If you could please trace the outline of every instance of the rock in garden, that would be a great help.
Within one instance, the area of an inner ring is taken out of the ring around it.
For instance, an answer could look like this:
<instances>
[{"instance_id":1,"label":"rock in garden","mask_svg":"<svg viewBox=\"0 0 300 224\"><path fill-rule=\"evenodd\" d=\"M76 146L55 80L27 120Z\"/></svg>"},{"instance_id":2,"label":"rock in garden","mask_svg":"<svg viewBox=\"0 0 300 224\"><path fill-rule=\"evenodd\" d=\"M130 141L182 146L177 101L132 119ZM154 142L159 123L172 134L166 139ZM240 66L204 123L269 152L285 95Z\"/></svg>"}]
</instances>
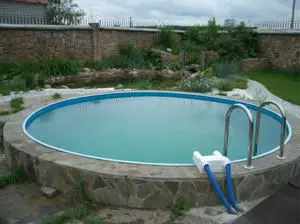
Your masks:
<instances>
[{"instance_id":1,"label":"rock in garden","mask_svg":"<svg viewBox=\"0 0 300 224\"><path fill-rule=\"evenodd\" d=\"M125 87L121 84L120 84L116 86L116 89L121 89Z\"/></svg>"},{"instance_id":2,"label":"rock in garden","mask_svg":"<svg viewBox=\"0 0 300 224\"><path fill-rule=\"evenodd\" d=\"M208 207L205 211L205 215L206 214L210 216L216 216L222 214L220 213L224 213L223 212L215 208Z\"/></svg>"},{"instance_id":3,"label":"rock in garden","mask_svg":"<svg viewBox=\"0 0 300 224\"><path fill-rule=\"evenodd\" d=\"M87 68L83 68L83 71L87 73L91 72L91 69Z\"/></svg>"},{"instance_id":4,"label":"rock in garden","mask_svg":"<svg viewBox=\"0 0 300 224\"><path fill-rule=\"evenodd\" d=\"M65 89L69 89L69 87L65 85L62 85L61 88Z\"/></svg>"},{"instance_id":5,"label":"rock in garden","mask_svg":"<svg viewBox=\"0 0 300 224\"><path fill-rule=\"evenodd\" d=\"M134 70L132 71L131 72L130 70L129 75L135 76L138 76L138 71Z\"/></svg>"},{"instance_id":6,"label":"rock in garden","mask_svg":"<svg viewBox=\"0 0 300 224\"><path fill-rule=\"evenodd\" d=\"M43 195L48 196L46 197L52 198L58 193L57 189L55 189L50 187L42 186L40 189Z\"/></svg>"},{"instance_id":7,"label":"rock in garden","mask_svg":"<svg viewBox=\"0 0 300 224\"><path fill-rule=\"evenodd\" d=\"M50 89L51 87L51 85L47 84L43 87L46 89Z\"/></svg>"},{"instance_id":8,"label":"rock in garden","mask_svg":"<svg viewBox=\"0 0 300 224\"><path fill-rule=\"evenodd\" d=\"M165 50L170 53L172 53L172 49L168 48Z\"/></svg>"}]
</instances>

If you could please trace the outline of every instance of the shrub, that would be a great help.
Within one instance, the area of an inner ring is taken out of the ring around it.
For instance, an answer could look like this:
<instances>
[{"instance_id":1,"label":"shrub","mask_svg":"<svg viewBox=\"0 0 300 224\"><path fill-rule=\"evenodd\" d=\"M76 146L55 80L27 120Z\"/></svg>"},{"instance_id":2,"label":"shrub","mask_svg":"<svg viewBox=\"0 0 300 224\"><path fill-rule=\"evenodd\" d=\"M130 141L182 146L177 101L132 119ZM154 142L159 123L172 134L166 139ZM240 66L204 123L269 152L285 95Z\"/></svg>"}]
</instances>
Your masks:
<instances>
[{"instance_id":1,"label":"shrub","mask_svg":"<svg viewBox=\"0 0 300 224\"><path fill-rule=\"evenodd\" d=\"M119 55L114 55L106 57L104 57L101 61L89 63L85 63L86 66L91 67L97 70L101 70L111 68L116 68L137 69L141 69L145 68L156 69L160 70L164 68L164 65L160 54L151 50L152 49L147 49L139 50L134 47L134 45L123 45L120 50L121 54Z\"/></svg>"},{"instance_id":2,"label":"shrub","mask_svg":"<svg viewBox=\"0 0 300 224\"><path fill-rule=\"evenodd\" d=\"M159 69L162 69L164 67L161 55L157 52L153 51L150 49L145 49L141 51L142 57L145 62L146 65L147 63L147 67Z\"/></svg>"},{"instance_id":3,"label":"shrub","mask_svg":"<svg viewBox=\"0 0 300 224\"><path fill-rule=\"evenodd\" d=\"M201 29L200 26L190 26L185 32L184 36L184 40L189 42L195 45L197 45L201 44L201 40L200 33Z\"/></svg>"},{"instance_id":4,"label":"shrub","mask_svg":"<svg viewBox=\"0 0 300 224\"><path fill-rule=\"evenodd\" d=\"M210 78L213 77L214 73L213 74L213 69L212 68L209 68L205 69L202 73L206 78Z\"/></svg>"},{"instance_id":5,"label":"shrub","mask_svg":"<svg viewBox=\"0 0 300 224\"><path fill-rule=\"evenodd\" d=\"M61 95L59 93L55 93L52 97L53 100L60 99L61 99Z\"/></svg>"},{"instance_id":6,"label":"shrub","mask_svg":"<svg viewBox=\"0 0 300 224\"><path fill-rule=\"evenodd\" d=\"M208 50L214 50L216 49L215 44L215 42L218 37L219 26L216 23L216 22L215 18L213 18L209 20L207 25L201 32L201 37L200 35L201 43L202 44L204 44Z\"/></svg>"},{"instance_id":7,"label":"shrub","mask_svg":"<svg viewBox=\"0 0 300 224\"><path fill-rule=\"evenodd\" d=\"M180 65L181 64L175 61L172 61L168 66L169 69L175 72L175 71L179 71L182 70L182 66Z\"/></svg>"},{"instance_id":8,"label":"shrub","mask_svg":"<svg viewBox=\"0 0 300 224\"><path fill-rule=\"evenodd\" d=\"M246 58L248 54L244 47L245 47L241 41L235 38L228 34L223 34L216 40L215 45L218 50L218 55L219 53L220 58L227 60L231 60L236 59Z\"/></svg>"},{"instance_id":9,"label":"shrub","mask_svg":"<svg viewBox=\"0 0 300 224\"><path fill-rule=\"evenodd\" d=\"M123 42L123 44L122 42L119 46L119 50L121 55L132 56L136 51L137 50L134 44L132 43Z\"/></svg>"},{"instance_id":10,"label":"shrub","mask_svg":"<svg viewBox=\"0 0 300 224\"><path fill-rule=\"evenodd\" d=\"M11 184L22 181L26 180L27 178L24 167L22 166L21 166L16 169L16 170L11 172L8 176L1 176L0 179L0 187L2 187L6 185Z\"/></svg>"},{"instance_id":11,"label":"shrub","mask_svg":"<svg viewBox=\"0 0 300 224\"><path fill-rule=\"evenodd\" d=\"M216 39L215 45L221 58L226 59L238 59L252 57L256 57L257 54L259 49L258 47L258 43L257 34L251 30L247 28L243 21L237 26L233 26L229 27L228 32L229 33L220 35L218 39Z\"/></svg>"},{"instance_id":12,"label":"shrub","mask_svg":"<svg viewBox=\"0 0 300 224\"><path fill-rule=\"evenodd\" d=\"M224 79L220 81L218 85L218 89L221 91L230 91L234 89L234 84L229 80Z\"/></svg>"},{"instance_id":13,"label":"shrub","mask_svg":"<svg viewBox=\"0 0 300 224\"><path fill-rule=\"evenodd\" d=\"M219 81L217 77L207 78L205 76L198 76L193 78L191 77L186 78L181 80L179 84L179 88L184 91L187 91L204 93L212 91L213 88L217 88L218 86Z\"/></svg>"},{"instance_id":14,"label":"shrub","mask_svg":"<svg viewBox=\"0 0 300 224\"><path fill-rule=\"evenodd\" d=\"M23 106L24 102L23 98L19 97L20 98L15 98L10 101L10 106L12 109L13 113L19 112L20 111L24 109Z\"/></svg>"},{"instance_id":15,"label":"shrub","mask_svg":"<svg viewBox=\"0 0 300 224\"><path fill-rule=\"evenodd\" d=\"M248 78L246 76L240 75L228 75L227 78L233 81L238 82L243 82L247 83L248 82Z\"/></svg>"},{"instance_id":16,"label":"shrub","mask_svg":"<svg viewBox=\"0 0 300 224\"><path fill-rule=\"evenodd\" d=\"M247 89L248 87L248 86L247 82L239 81L235 83L235 88L243 89Z\"/></svg>"},{"instance_id":17,"label":"shrub","mask_svg":"<svg viewBox=\"0 0 300 224\"><path fill-rule=\"evenodd\" d=\"M173 218L175 218L179 216L183 216L185 213L186 212L190 210L190 208L183 200L179 200L176 204L170 204L168 207L168 209L172 212Z\"/></svg>"},{"instance_id":18,"label":"shrub","mask_svg":"<svg viewBox=\"0 0 300 224\"><path fill-rule=\"evenodd\" d=\"M78 61L75 61L63 59L55 59L51 60L46 60L39 62L42 64L40 64L42 72L41 73L48 77L55 76L67 76L74 75L78 74L82 70Z\"/></svg>"},{"instance_id":19,"label":"shrub","mask_svg":"<svg viewBox=\"0 0 300 224\"><path fill-rule=\"evenodd\" d=\"M229 76L238 74L239 70L239 66L237 62L233 61L224 61L216 63L213 66L214 72L217 77L224 78Z\"/></svg>"},{"instance_id":20,"label":"shrub","mask_svg":"<svg viewBox=\"0 0 300 224\"><path fill-rule=\"evenodd\" d=\"M169 48L172 49L172 53L176 53L175 54L179 52L179 44L177 40L175 32L173 31L171 27L165 26L160 29L159 42L159 44L165 48Z\"/></svg>"},{"instance_id":21,"label":"shrub","mask_svg":"<svg viewBox=\"0 0 300 224\"><path fill-rule=\"evenodd\" d=\"M152 88L152 84L151 83L148 79L144 78L141 78L134 83L128 86L130 88L134 89L138 89L147 90Z\"/></svg>"}]
</instances>

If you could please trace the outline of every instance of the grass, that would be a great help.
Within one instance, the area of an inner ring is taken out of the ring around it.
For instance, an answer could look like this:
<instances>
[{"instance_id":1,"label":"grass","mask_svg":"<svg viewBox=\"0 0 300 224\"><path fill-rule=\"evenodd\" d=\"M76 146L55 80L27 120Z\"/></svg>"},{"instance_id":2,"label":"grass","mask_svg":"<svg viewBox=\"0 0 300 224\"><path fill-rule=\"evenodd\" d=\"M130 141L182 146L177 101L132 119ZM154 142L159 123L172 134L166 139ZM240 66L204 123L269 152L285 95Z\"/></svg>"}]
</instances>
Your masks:
<instances>
[{"instance_id":1,"label":"grass","mask_svg":"<svg viewBox=\"0 0 300 224\"><path fill-rule=\"evenodd\" d=\"M12 91L26 91L32 89L43 88L45 83L45 79L50 77L59 76L66 76L75 75L82 71L83 65L80 61L73 60L59 59L46 59L48 60L31 61L19 62L21 63L14 62L10 62L0 61L0 94L4 95L8 95Z\"/></svg>"},{"instance_id":2,"label":"grass","mask_svg":"<svg viewBox=\"0 0 300 224\"><path fill-rule=\"evenodd\" d=\"M56 215L49 220L42 222L42 224L64 224L70 221L81 221L85 224L103 224L103 221L98 217L93 215L91 211L91 207L89 205L89 200L86 194L85 187L85 183L81 182L75 186L74 191L75 189L74 199L75 207L70 209L66 211L64 211Z\"/></svg>"},{"instance_id":3,"label":"grass","mask_svg":"<svg viewBox=\"0 0 300 224\"><path fill-rule=\"evenodd\" d=\"M176 204L170 204L168 207L168 208L172 214L172 218L174 219L178 217L179 216L183 216L185 213L186 212L190 210L190 208L183 200L179 200Z\"/></svg>"},{"instance_id":4,"label":"grass","mask_svg":"<svg viewBox=\"0 0 300 224\"><path fill-rule=\"evenodd\" d=\"M5 176L1 176L0 179L0 187L6 186L6 185L15 183L26 180L27 178L25 171L23 166L20 166L14 171L9 174L10 175Z\"/></svg>"},{"instance_id":5,"label":"grass","mask_svg":"<svg viewBox=\"0 0 300 224\"><path fill-rule=\"evenodd\" d=\"M58 93L54 93L56 94L52 95L52 99L54 100L58 99L61 99L63 97Z\"/></svg>"},{"instance_id":6,"label":"grass","mask_svg":"<svg viewBox=\"0 0 300 224\"><path fill-rule=\"evenodd\" d=\"M255 80L259 82L265 86L268 90L279 97L283 99L291 102L295 104L300 105L300 75L292 72L288 70L265 70L267 71L254 72L250 72L245 75L247 75L249 79Z\"/></svg>"}]
</instances>

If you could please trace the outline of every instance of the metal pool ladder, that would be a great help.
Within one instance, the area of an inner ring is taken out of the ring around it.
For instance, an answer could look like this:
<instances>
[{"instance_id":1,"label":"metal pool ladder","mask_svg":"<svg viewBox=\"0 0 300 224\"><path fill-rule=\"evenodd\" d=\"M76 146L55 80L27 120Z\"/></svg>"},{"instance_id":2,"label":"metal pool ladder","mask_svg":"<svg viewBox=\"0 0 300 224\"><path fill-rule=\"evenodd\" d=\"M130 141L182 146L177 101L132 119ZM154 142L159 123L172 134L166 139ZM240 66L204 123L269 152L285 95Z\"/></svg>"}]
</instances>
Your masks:
<instances>
[{"instance_id":1,"label":"metal pool ladder","mask_svg":"<svg viewBox=\"0 0 300 224\"><path fill-rule=\"evenodd\" d=\"M268 105L272 105L274 106L280 111L282 119L281 124L280 146L279 155L275 158L283 160L284 158L284 143L285 139L286 121L286 115L282 107L276 103L272 101L268 101L261 104L258 109L256 120L255 142L254 149L254 156L258 155L257 154L258 149L258 145L260 126L260 120L262 111L264 107Z\"/></svg>"},{"instance_id":2,"label":"metal pool ladder","mask_svg":"<svg viewBox=\"0 0 300 224\"><path fill-rule=\"evenodd\" d=\"M225 137L224 140L224 150L223 152L224 156L227 156L228 152L228 147L229 129L230 119L231 115L234 110L239 108L243 110L246 114L248 118L249 122L249 131L248 148L248 152L247 163L244 168L251 169L253 168L252 163L252 159L253 139L253 131L254 125L253 118L251 113L247 107L241 104L234 104L234 105L230 107L226 115Z\"/></svg>"},{"instance_id":3,"label":"metal pool ladder","mask_svg":"<svg viewBox=\"0 0 300 224\"><path fill-rule=\"evenodd\" d=\"M229 131L230 119L231 115L234 110L239 108L243 110L246 114L248 118L249 122L249 129L248 150L247 163L244 167L248 169L252 169L253 168L252 163L252 156L256 156L257 155L258 145L260 126L260 120L262 111L265 106L270 105L274 105L280 111L282 118L281 126L280 145L280 151L278 157L277 155L277 159L284 159L284 143L285 139L286 121L286 115L282 107L280 106L276 103L271 101L268 101L263 103L259 106L257 114L256 121L255 140L254 153L252 153L253 147L253 131L254 125L253 118L251 113L247 107L241 104L235 104L230 107L226 115L225 135L224 142L224 148L223 155L226 156L228 155L228 145Z\"/></svg>"}]
</instances>

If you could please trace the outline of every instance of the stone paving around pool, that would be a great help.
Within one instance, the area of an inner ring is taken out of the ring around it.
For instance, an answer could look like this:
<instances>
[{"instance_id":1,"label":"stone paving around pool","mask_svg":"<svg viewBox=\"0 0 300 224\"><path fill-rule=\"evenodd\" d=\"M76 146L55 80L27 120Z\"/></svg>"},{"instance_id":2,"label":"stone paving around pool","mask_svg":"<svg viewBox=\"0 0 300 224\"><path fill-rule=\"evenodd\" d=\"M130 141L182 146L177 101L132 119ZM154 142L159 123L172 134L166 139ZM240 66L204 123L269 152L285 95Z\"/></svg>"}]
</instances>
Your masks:
<instances>
[{"instance_id":1,"label":"stone paving around pool","mask_svg":"<svg viewBox=\"0 0 300 224\"><path fill-rule=\"evenodd\" d=\"M2 223L24 223L39 224L42 220L47 219L58 212L66 209L72 207L71 199L63 197L59 195L53 199L48 199L39 192L39 187L32 183L24 183L20 184L12 185L0 189L0 215ZM117 224L122 223L127 224L137 224L144 223L148 224L157 223L211 223L215 224L226 223L231 223L238 217L227 214L222 206L214 206L209 208L205 207L190 210L185 216L180 218L175 221L171 221L169 211L163 210L149 210L102 207L96 213L107 223ZM300 117L300 107L278 99L267 91L262 85L250 80L249 87L246 91L253 95L259 92L267 95L266 99L270 99L275 100L283 105L286 111L290 112L294 115ZM32 98L26 98L25 103L27 108L43 103L51 102L51 96L48 95L43 97L36 96ZM0 154L0 174L3 175L9 171L3 154ZM247 211L254 207L264 199L264 198L249 202L242 202L241 204ZM9 116L2 116L0 119L5 120L9 119ZM72 97L75 95L63 95L64 98ZM6 103L1 103L0 108L4 108ZM80 93L80 95L86 95L86 93ZM298 129L297 136L300 133Z\"/></svg>"},{"instance_id":2,"label":"stone paving around pool","mask_svg":"<svg viewBox=\"0 0 300 224\"><path fill-rule=\"evenodd\" d=\"M43 221L48 220L55 215L74 206L72 199L58 195L54 198L47 198L46 196L42 195L38 186L30 182L25 182L4 187L0 189L0 224L39 224ZM183 216L173 221L171 218L171 213L167 210L150 210L134 209L110 207L100 206L94 213L94 215L99 217L103 220L105 224L190 224L198 223L215 224L231 223L236 220L239 216L235 216L227 214L223 206L204 207L192 209ZM0 176L5 175L9 172L8 166L4 154L0 154ZM244 209L250 210L264 199L260 199L250 202L245 202L241 203ZM69 224L85 224L78 221L74 220Z\"/></svg>"}]
</instances>

